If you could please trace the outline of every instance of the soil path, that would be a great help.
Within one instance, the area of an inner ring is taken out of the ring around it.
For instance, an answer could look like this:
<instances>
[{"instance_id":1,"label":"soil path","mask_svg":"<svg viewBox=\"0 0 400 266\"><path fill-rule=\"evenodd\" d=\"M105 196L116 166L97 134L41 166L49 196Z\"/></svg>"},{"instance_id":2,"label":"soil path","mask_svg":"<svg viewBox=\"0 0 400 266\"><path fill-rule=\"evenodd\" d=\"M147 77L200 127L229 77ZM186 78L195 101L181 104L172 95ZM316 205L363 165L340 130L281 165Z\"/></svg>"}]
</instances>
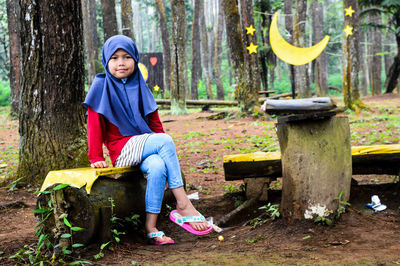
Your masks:
<instances>
[{"instance_id":1,"label":"soil path","mask_svg":"<svg viewBox=\"0 0 400 266\"><path fill-rule=\"evenodd\" d=\"M212 264L219 265L234 264L386 264L391 265L400 264L400 183L369 182L382 177L356 176L356 180L365 185L352 185L350 204L352 205L334 226L329 227L311 222L286 223L281 219L261 223L254 228L250 225L242 226L245 221L251 220L254 214L250 213L222 233L225 241L218 241L216 233L201 237L193 236L169 221L166 216L161 216L159 228L176 240L177 244L166 246L148 246L144 238L124 237L119 245L112 251L105 251L105 257L97 262L92 258L99 250L97 245L88 247L82 257L95 264L104 265L119 264L123 265L184 264ZM222 162L223 155L260 150L277 150L279 146L274 129L274 122L257 119L231 119L213 120L205 119L216 113L202 112L176 117L160 112L165 129L175 140L182 168L187 180L188 193L199 192L200 200L194 201L195 206L206 216L211 216L217 220L230 211L239 203L244 200L239 188L241 181L229 182L224 181ZM36 200L33 188L13 190L0 189L0 204L21 200L26 204L27 208L0 210L0 265L14 265L16 261L7 258L22 248L37 241L34 235L36 222L32 213ZM7 120L0 130L0 150L4 156L9 156L10 150L17 150L18 141L17 124ZM364 98L364 101L373 108L372 114L386 108L398 112L400 104L400 95L384 96ZM380 196L382 202L388 206L387 211L376 213L364 207L374 193ZM270 202L280 204L280 190L273 190L270 194ZM15 163L11 160L7 163L10 168L15 168ZM396 132L395 137L399 137L400 133ZM394 177L385 177L390 181ZM366 131L371 129L356 129Z\"/></svg>"}]
</instances>

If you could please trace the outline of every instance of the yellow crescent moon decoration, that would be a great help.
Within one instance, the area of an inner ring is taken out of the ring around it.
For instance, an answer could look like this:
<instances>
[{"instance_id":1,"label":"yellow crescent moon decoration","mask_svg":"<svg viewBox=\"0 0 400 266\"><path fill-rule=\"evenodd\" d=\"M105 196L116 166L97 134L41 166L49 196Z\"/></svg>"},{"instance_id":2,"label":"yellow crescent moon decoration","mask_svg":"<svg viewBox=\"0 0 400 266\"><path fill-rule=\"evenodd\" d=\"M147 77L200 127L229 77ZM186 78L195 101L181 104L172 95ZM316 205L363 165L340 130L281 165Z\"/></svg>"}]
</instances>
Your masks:
<instances>
[{"instance_id":1,"label":"yellow crescent moon decoration","mask_svg":"<svg viewBox=\"0 0 400 266\"><path fill-rule=\"evenodd\" d=\"M329 40L329 36L327 34L320 42L313 46L304 48L294 46L287 42L280 34L278 29L277 22L278 12L276 12L273 17L270 28L270 41L271 47L275 54L283 61L293 65L303 65L308 63L318 57L327 45Z\"/></svg>"},{"instance_id":2,"label":"yellow crescent moon decoration","mask_svg":"<svg viewBox=\"0 0 400 266\"><path fill-rule=\"evenodd\" d=\"M138 65L140 71L145 81L147 81L148 77L148 71L145 65L139 62Z\"/></svg>"}]
</instances>

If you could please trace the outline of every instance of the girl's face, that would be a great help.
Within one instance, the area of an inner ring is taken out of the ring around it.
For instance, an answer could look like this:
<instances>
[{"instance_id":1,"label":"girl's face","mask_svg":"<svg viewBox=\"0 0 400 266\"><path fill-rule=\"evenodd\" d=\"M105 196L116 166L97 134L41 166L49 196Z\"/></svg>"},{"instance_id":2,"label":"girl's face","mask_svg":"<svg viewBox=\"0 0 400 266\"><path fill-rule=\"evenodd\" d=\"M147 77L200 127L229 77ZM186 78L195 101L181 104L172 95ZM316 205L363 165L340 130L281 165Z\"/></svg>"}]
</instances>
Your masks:
<instances>
[{"instance_id":1,"label":"girl's face","mask_svg":"<svg viewBox=\"0 0 400 266\"><path fill-rule=\"evenodd\" d=\"M115 77L119 79L129 78L128 77L134 72L135 66L135 62L133 58L124 50L122 49L118 49L111 57L108 63L108 68L111 74Z\"/></svg>"}]
</instances>

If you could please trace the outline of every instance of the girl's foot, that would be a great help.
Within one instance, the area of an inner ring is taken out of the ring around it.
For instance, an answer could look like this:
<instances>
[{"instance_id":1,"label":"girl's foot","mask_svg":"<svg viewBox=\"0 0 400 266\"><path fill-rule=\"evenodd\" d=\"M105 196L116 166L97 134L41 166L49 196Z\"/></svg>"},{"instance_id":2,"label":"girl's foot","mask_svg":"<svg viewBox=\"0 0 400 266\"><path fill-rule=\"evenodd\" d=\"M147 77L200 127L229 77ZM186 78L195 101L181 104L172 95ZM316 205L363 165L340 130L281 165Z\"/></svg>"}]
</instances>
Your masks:
<instances>
[{"instance_id":1,"label":"girl's foot","mask_svg":"<svg viewBox=\"0 0 400 266\"><path fill-rule=\"evenodd\" d=\"M200 214L194 207L189 199L186 200L182 202L177 202L177 212L182 216L199 216ZM203 221L205 222L191 222L189 223L192 227L194 229L197 231L202 231L207 230L210 226L207 221Z\"/></svg>"},{"instance_id":2,"label":"girl's foot","mask_svg":"<svg viewBox=\"0 0 400 266\"><path fill-rule=\"evenodd\" d=\"M161 236L151 237L151 239L153 242L153 244L169 243L173 243L173 242L172 238L168 237L162 232ZM151 230L147 232L149 237L151 234L152 233L156 233L161 232L155 228L152 229L149 229Z\"/></svg>"}]
</instances>

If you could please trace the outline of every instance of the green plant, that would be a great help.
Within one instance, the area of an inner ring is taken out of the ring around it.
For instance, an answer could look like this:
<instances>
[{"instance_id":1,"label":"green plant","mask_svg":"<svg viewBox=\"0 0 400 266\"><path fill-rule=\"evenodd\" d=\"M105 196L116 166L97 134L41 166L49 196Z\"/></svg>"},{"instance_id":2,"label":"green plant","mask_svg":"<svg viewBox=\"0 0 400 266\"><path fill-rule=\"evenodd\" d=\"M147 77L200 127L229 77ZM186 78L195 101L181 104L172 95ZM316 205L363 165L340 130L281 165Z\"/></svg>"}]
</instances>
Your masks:
<instances>
[{"instance_id":1,"label":"green plant","mask_svg":"<svg viewBox=\"0 0 400 266\"><path fill-rule=\"evenodd\" d=\"M326 217L319 216L313 221L316 223L321 223L322 225L331 226L333 224L332 220Z\"/></svg>"},{"instance_id":2,"label":"green plant","mask_svg":"<svg viewBox=\"0 0 400 266\"><path fill-rule=\"evenodd\" d=\"M59 256L55 251L56 247L60 247L60 243L54 246L55 237L51 234L44 231L44 224L53 213L54 209L51 199L47 202L47 206L42 206L39 201L38 206L33 212L39 219L37 225L37 230L35 234L38 238L37 244L26 245L15 254L9 257L9 259L13 259L24 264L35 265L48 265L57 263L66 264L66 260L69 261L68 265L73 265L92 264L88 261L80 260L75 260L72 256L74 249L84 246L83 244L73 243L72 234L73 232L77 232L83 230L83 228L72 226L66 217L63 218L63 223L69 228L69 232L61 235L60 239L68 239L70 242L71 251L67 247L63 247L62 250L63 256ZM68 186L67 184L61 184L52 188L38 193L43 194L49 194L55 191L60 190Z\"/></svg>"},{"instance_id":3,"label":"green plant","mask_svg":"<svg viewBox=\"0 0 400 266\"><path fill-rule=\"evenodd\" d=\"M263 206L258 209L263 210L265 210L266 214L273 220L280 217L279 206L278 204L274 204L268 203L268 204Z\"/></svg>"},{"instance_id":4,"label":"green plant","mask_svg":"<svg viewBox=\"0 0 400 266\"><path fill-rule=\"evenodd\" d=\"M351 204L349 202L345 201L342 200L343 192L344 192L342 189L338 196L333 200L337 200L338 202L338 207L336 217L338 219L340 218L341 214L345 212L345 210L346 206L350 206Z\"/></svg>"},{"instance_id":5,"label":"green plant","mask_svg":"<svg viewBox=\"0 0 400 266\"><path fill-rule=\"evenodd\" d=\"M71 247L71 251L67 249L69 248L64 246L62 249L63 254L65 255L69 255L73 253L75 247L76 248L84 246L83 244L73 242L73 232L77 232L85 229L80 227L75 227L71 225L71 224L65 216L63 219L64 224L70 229L69 233L65 233L60 236L60 238L62 238L69 239ZM58 244L54 247L57 247L61 244Z\"/></svg>"},{"instance_id":6,"label":"green plant","mask_svg":"<svg viewBox=\"0 0 400 266\"><path fill-rule=\"evenodd\" d=\"M120 241L120 235L122 235L126 234L125 232L121 232L116 228L121 228L119 227L123 226L121 222L123 220L115 216L114 210L115 204L114 205L114 201L111 197L107 199L110 202L111 206L111 221L110 219L111 225L111 230L112 236L116 243L119 243Z\"/></svg>"},{"instance_id":7,"label":"green plant","mask_svg":"<svg viewBox=\"0 0 400 266\"><path fill-rule=\"evenodd\" d=\"M111 242L112 241L108 241L110 242L104 243L100 246L100 251L98 253L93 256L96 260L100 259L104 257L104 253L103 252L104 248L108 246Z\"/></svg>"}]
</instances>

